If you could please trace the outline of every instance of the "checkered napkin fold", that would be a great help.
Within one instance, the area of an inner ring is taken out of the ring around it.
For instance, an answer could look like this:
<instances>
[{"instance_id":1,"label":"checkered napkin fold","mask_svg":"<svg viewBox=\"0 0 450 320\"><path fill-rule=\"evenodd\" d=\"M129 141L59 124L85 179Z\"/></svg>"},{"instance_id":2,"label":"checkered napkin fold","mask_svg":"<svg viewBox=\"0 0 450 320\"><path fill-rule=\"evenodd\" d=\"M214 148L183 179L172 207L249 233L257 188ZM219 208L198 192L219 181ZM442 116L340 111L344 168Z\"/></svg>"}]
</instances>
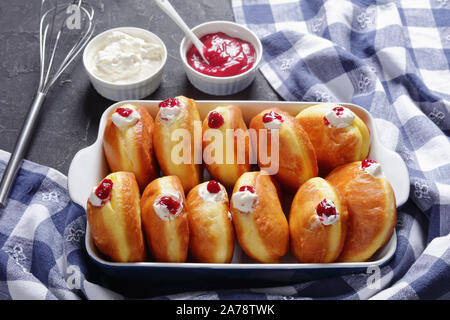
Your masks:
<instances>
[{"instance_id":1,"label":"checkered napkin fold","mask_svg":"<svg viewBox=\"0 0 450 320\"><path fill-rule=\"evenodd\" d=\"M6 207L0 209L0 299L18 299L22 300L37 299L79 299L83 298L98 299L109 299L122 298L117 294L98 285L99 276L88 260L84 245L84 238L86 226L86 217L84 209L74 204L70 199L67 189L67 178L57 171L28 161L24 161L10 193ZM0 176L2 175L10 155L4 151L0 150Z\"/></svg>"}]
</instances>

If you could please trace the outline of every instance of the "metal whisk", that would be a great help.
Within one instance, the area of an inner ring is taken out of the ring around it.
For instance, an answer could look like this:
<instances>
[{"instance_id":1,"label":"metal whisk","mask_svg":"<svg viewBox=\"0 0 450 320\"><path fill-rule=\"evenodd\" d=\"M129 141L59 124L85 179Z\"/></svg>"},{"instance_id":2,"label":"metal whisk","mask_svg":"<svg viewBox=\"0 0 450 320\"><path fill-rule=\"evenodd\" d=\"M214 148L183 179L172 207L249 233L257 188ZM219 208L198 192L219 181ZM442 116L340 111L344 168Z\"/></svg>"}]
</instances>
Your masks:
<instances>
[{"instance_id":1,"label":"metal whisk","mask_svg":"<svg viewBox=\"0 0 450 320\"><path fill-rule=\"evenodd\" d=\"M61 75L82 50L91 37L94 31L94 11L93 7L82 0L71 1L41 0L40 25L40 80L38 90L30 107L25 121L20 134L16 142L14 149L0 183L0 206L5 206L10 189L19 169L38 119L41 108L48 92Z\"/></svg>"}]
</instances>

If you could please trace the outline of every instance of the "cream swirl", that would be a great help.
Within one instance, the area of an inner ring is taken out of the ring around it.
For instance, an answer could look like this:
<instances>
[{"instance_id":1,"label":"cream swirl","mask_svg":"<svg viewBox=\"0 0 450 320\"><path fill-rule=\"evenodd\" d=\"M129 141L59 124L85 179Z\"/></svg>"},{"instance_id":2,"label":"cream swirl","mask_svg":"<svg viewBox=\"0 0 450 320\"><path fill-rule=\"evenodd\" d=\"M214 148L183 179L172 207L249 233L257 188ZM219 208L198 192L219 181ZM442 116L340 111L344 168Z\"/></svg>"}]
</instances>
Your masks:
<instances>
[{"instance_id":1,"label":"cream swirl","mask_svg":"<svg viewBox=\"0 0 450 320\"><path fill-rule=\"evenodd\" d=\"M376 178L380 178L384 177L384 172L383 172L381 164L373 160L367 159L366 159L362 161L360 169L371 175Z\"/></svg>"},{"instance_id":2,"label":"cream swirl","mask_svg":"<svg viewBox=\"0 0 450 320\"><path fill-rule=\"evenodd\" d=\"M99 207L103 206L104 203L102 199L101 199L96 195L96 191L97 187L93 187L93 188L90 194L89 198L89 202L90 202L92 206Z\"/></svg>"},{"instance_id":3,"label":"cream swirl","mask_svg":"<svg viewBox=\"0 0 450 320\"><path fill-rule=\"evenodd\" d=\"M251 213L253 210L253 208L258 199L258 195L254 192L248 191L250 190L244 189L246 190L239 191L233 194L232 199L233 203L233 207L244 213Z\"/></svg>"},{"instance_id":4,"label":"cream swirl","mask_svg":"<svg viewBox=\"0 0 450 320\"><path fill-rule=\"evenodd\" d=\"M127 106L125 107L119 108L112 114L111 119L112 121L116 126L117 127L122 130L127 128L135 124L137 121L141 119L141 115L131 106Z\"/></svg>"},{"instance_id":5,"label":"cream swirl","mask_svg":"<svg viewBox=\"0 0 450 320\"><path fill-rule=\"evenodd\" d=\"M332 200L325 198L320 202L316 208L316 219L321 223L326 226L333 225L338 222L340 217L339 212L335 206L334 202Z\"/></svg>"},{"instance_id":6,"label":"cream swirl","mask_svg":"<svg viewBox=\"0 0 450 320\"><path fill-rule=\"evenodd\" d=\"M325 117L326 123L329 127L344 128L352 124L354 120L355 116L353 112L350 109L340 106L331 109L326 112Z\"/></svg>"},{"instance_id":7,"label":"cream swirl","mask_svg":"<svg viewBox=\"0 0 450 320\"><path fill-rule=\"evenodd\" d=\"M165 221L173 220L182 212L183 208L183 204L181 194L170 191L162 193L153 203L153 208L158 217Z\"/></svg>"},{"instance_id":8,"label":"cream swirl","mask_svg":"<svg viewBox=\"0 0 450 320\"><path fill-rule=\"evenodd\" d=\"M219 202L224 201L225 197L225 193L224 190L220 189L220 191L216 193L212 193L208 191L207 186L207 184L203 184L203 185L199 187L198 192L199 195L204 201L209 202Z\"/></svg>"}]
</instances>

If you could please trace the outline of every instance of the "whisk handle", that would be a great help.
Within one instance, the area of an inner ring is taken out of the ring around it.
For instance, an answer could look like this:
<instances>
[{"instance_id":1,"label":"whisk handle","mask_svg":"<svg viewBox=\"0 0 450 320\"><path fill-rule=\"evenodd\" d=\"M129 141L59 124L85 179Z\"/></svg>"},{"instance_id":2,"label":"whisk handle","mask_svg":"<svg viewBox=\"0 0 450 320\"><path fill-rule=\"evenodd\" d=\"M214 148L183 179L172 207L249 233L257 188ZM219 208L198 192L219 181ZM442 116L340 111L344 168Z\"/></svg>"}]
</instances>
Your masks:
<instances>
[{"instance_id":1,"label":"whisk handle","mask_svg":"<svg viewBox=\"0 0 450 320\"><path fill-rule=\"evenodd\" d=\"M16 142L15 146L1 180L0 185L0 206L5 206L12 185L19 169L35 127L38 120L40 111L46 96L43 92L38 92L35 97L30 107L25 121L20 134Z\"/></svg>"}]
</instances>

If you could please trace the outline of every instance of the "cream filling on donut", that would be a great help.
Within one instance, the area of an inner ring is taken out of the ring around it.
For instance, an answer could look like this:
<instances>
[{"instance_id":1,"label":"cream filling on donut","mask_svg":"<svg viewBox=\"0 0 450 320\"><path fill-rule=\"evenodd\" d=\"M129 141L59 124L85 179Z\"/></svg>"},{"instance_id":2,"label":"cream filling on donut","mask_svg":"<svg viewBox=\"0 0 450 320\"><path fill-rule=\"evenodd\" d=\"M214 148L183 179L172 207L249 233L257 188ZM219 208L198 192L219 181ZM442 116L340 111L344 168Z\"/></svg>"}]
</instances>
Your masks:
<instances>
[{"instance_id":1,"label":"cream filling on donut","mask_svg":"<svg viewBox=\"0 0 450 320\"><path fill-rule=\"evenodd\" d=\"M332 207L335 209L336 213L337 214L327 216L327 215L319 215L316 209L316 221L326 226L333 225L339 221L340 217L339 211L337 209L332 201L328 199L325 199L325 204L330 207Z\"/></svg>"},{"instance_id":2,"label":"cream filling on donut","mask_svg":"<svg viewBox=\"0 0 450 320\"><path fill-rule=\"evenodd\" d=\"M257 201L258 197L258 195L247 190L243 191L239 191L233 194L232 198L233 202L233 207L244 213L250 213L253 211L253 207Z\"/></svg>"},{"instance_id":3,"label":"cream filling on donut","mask_svg":"<svg viewBox=\"0 0 450 320\"><path fill-rule=\"evenodd\" d=\"M323 219L320 219L319 216L316 215L317 222L321 223L326 226L333 225L339 221L339 214L338 214L327 217L328 216L323 216L322 215Z\"/></svg>"},{"instance_id":4,"label":"cream filling on donut","mask_svg":"<svg viewBox=\"0 0 450 320\"><path fill-rule=\"evenodd\" d=\"M183 206L182 198L180 194L172 192L165 192L162 194L154 201L153 206L155 212L158 216L158 217L164 221L167 221L175 219L178 215L182 212ZM163 197L166 196L170 197L174 199L180 203L180 205L175 214L170 213L169 209L164 205L162 205L159 203L162 197Z\"/></svg>"},{"instance_id":5,"label":"cream filling on donut","mask_svg":"<svg viewBox=\"0 0 450 320\"><path fill-rule=\"evenodd\" d=\"M97 186L93 187L93 188L89 197L89 202L90 202L92 206L99 207L103 206L103 200L98 197L95 192L97 188Z\"/></svg>"},{"instance_id":6,"label":"cream filling on donut","mask_svg":"<svg viewBox=\"0 0 450 320\"><path fill-rule=\"evenodd\" d=\"M343 107L342 106L343 111L342 114L338 114L338 112L334 110L335 108L331 109L325 114L325 118L326 118L329 124L328 127L344 128L352 124L354 120L355 116L353 112L347 108Z\"/></svg>"},{"instance_id":7,"label":"cream filling on donut","mask_svg":"<svg viewBox=\"0 0 450 320\"><path fill-rule=\"evenodd\" d=\"M180 106L167 107L163 107L159 109L159 113L161 121L165 124L167 125L173 122L180 115L182 108L186 108L186 102L182 99L178 99Z\"/></svg>"},{"instance_id":8,"label":"cream filling on donut","mask_svg":"<svg viewBox=\"0 0 450 320\"><path fill-rule=\"evenodd\" d=\"M377 163L372 163L368 166L363 168L361 165L361 170L362 170L376 178L380 178L385 177L382 168L381 164Z\"/></svg>"},{"instance_id":9,"label":"cream filling on donut","mask_svg":"<svg viewBox=\"0 0 450 320\"><path fill-rule=\"evenodd\" d=\"M122 130L127 128L133 125L139 120L142 119L140 115L134 108L130 106L125 106L127 107L122 107L124 108L132 110L131 114L126 117L124 117L117 112L117 111L112 114L111 119L112 121L116 126L117 127Z\"/></svg>"},{"instance_id":10,"label":"cream filling on donut","mask_svg":"<svg viewBox=\"0 0 450 320\"><path fill-rule=\"evenodd\" d=\"M225 198L225 194L223 190L222 189L217 193L210 193L207 189L207 184L203 184L205 185L200 186L198 192L199 195L204 201L209 202L220 202L224 200Z\"/></svg>"},{"instance_id":11,"label":"cream filling on donut","mask_svg":"<svg viewBox=\"0 0 450 320\"><path fill-rule=\"evenodd\" d=\"M284 122L278 119L274 119L271 121L263 124L266 129L272 130L276 129L280 129L280 128L282 124Z\"/></svg>"}]
</instances>

